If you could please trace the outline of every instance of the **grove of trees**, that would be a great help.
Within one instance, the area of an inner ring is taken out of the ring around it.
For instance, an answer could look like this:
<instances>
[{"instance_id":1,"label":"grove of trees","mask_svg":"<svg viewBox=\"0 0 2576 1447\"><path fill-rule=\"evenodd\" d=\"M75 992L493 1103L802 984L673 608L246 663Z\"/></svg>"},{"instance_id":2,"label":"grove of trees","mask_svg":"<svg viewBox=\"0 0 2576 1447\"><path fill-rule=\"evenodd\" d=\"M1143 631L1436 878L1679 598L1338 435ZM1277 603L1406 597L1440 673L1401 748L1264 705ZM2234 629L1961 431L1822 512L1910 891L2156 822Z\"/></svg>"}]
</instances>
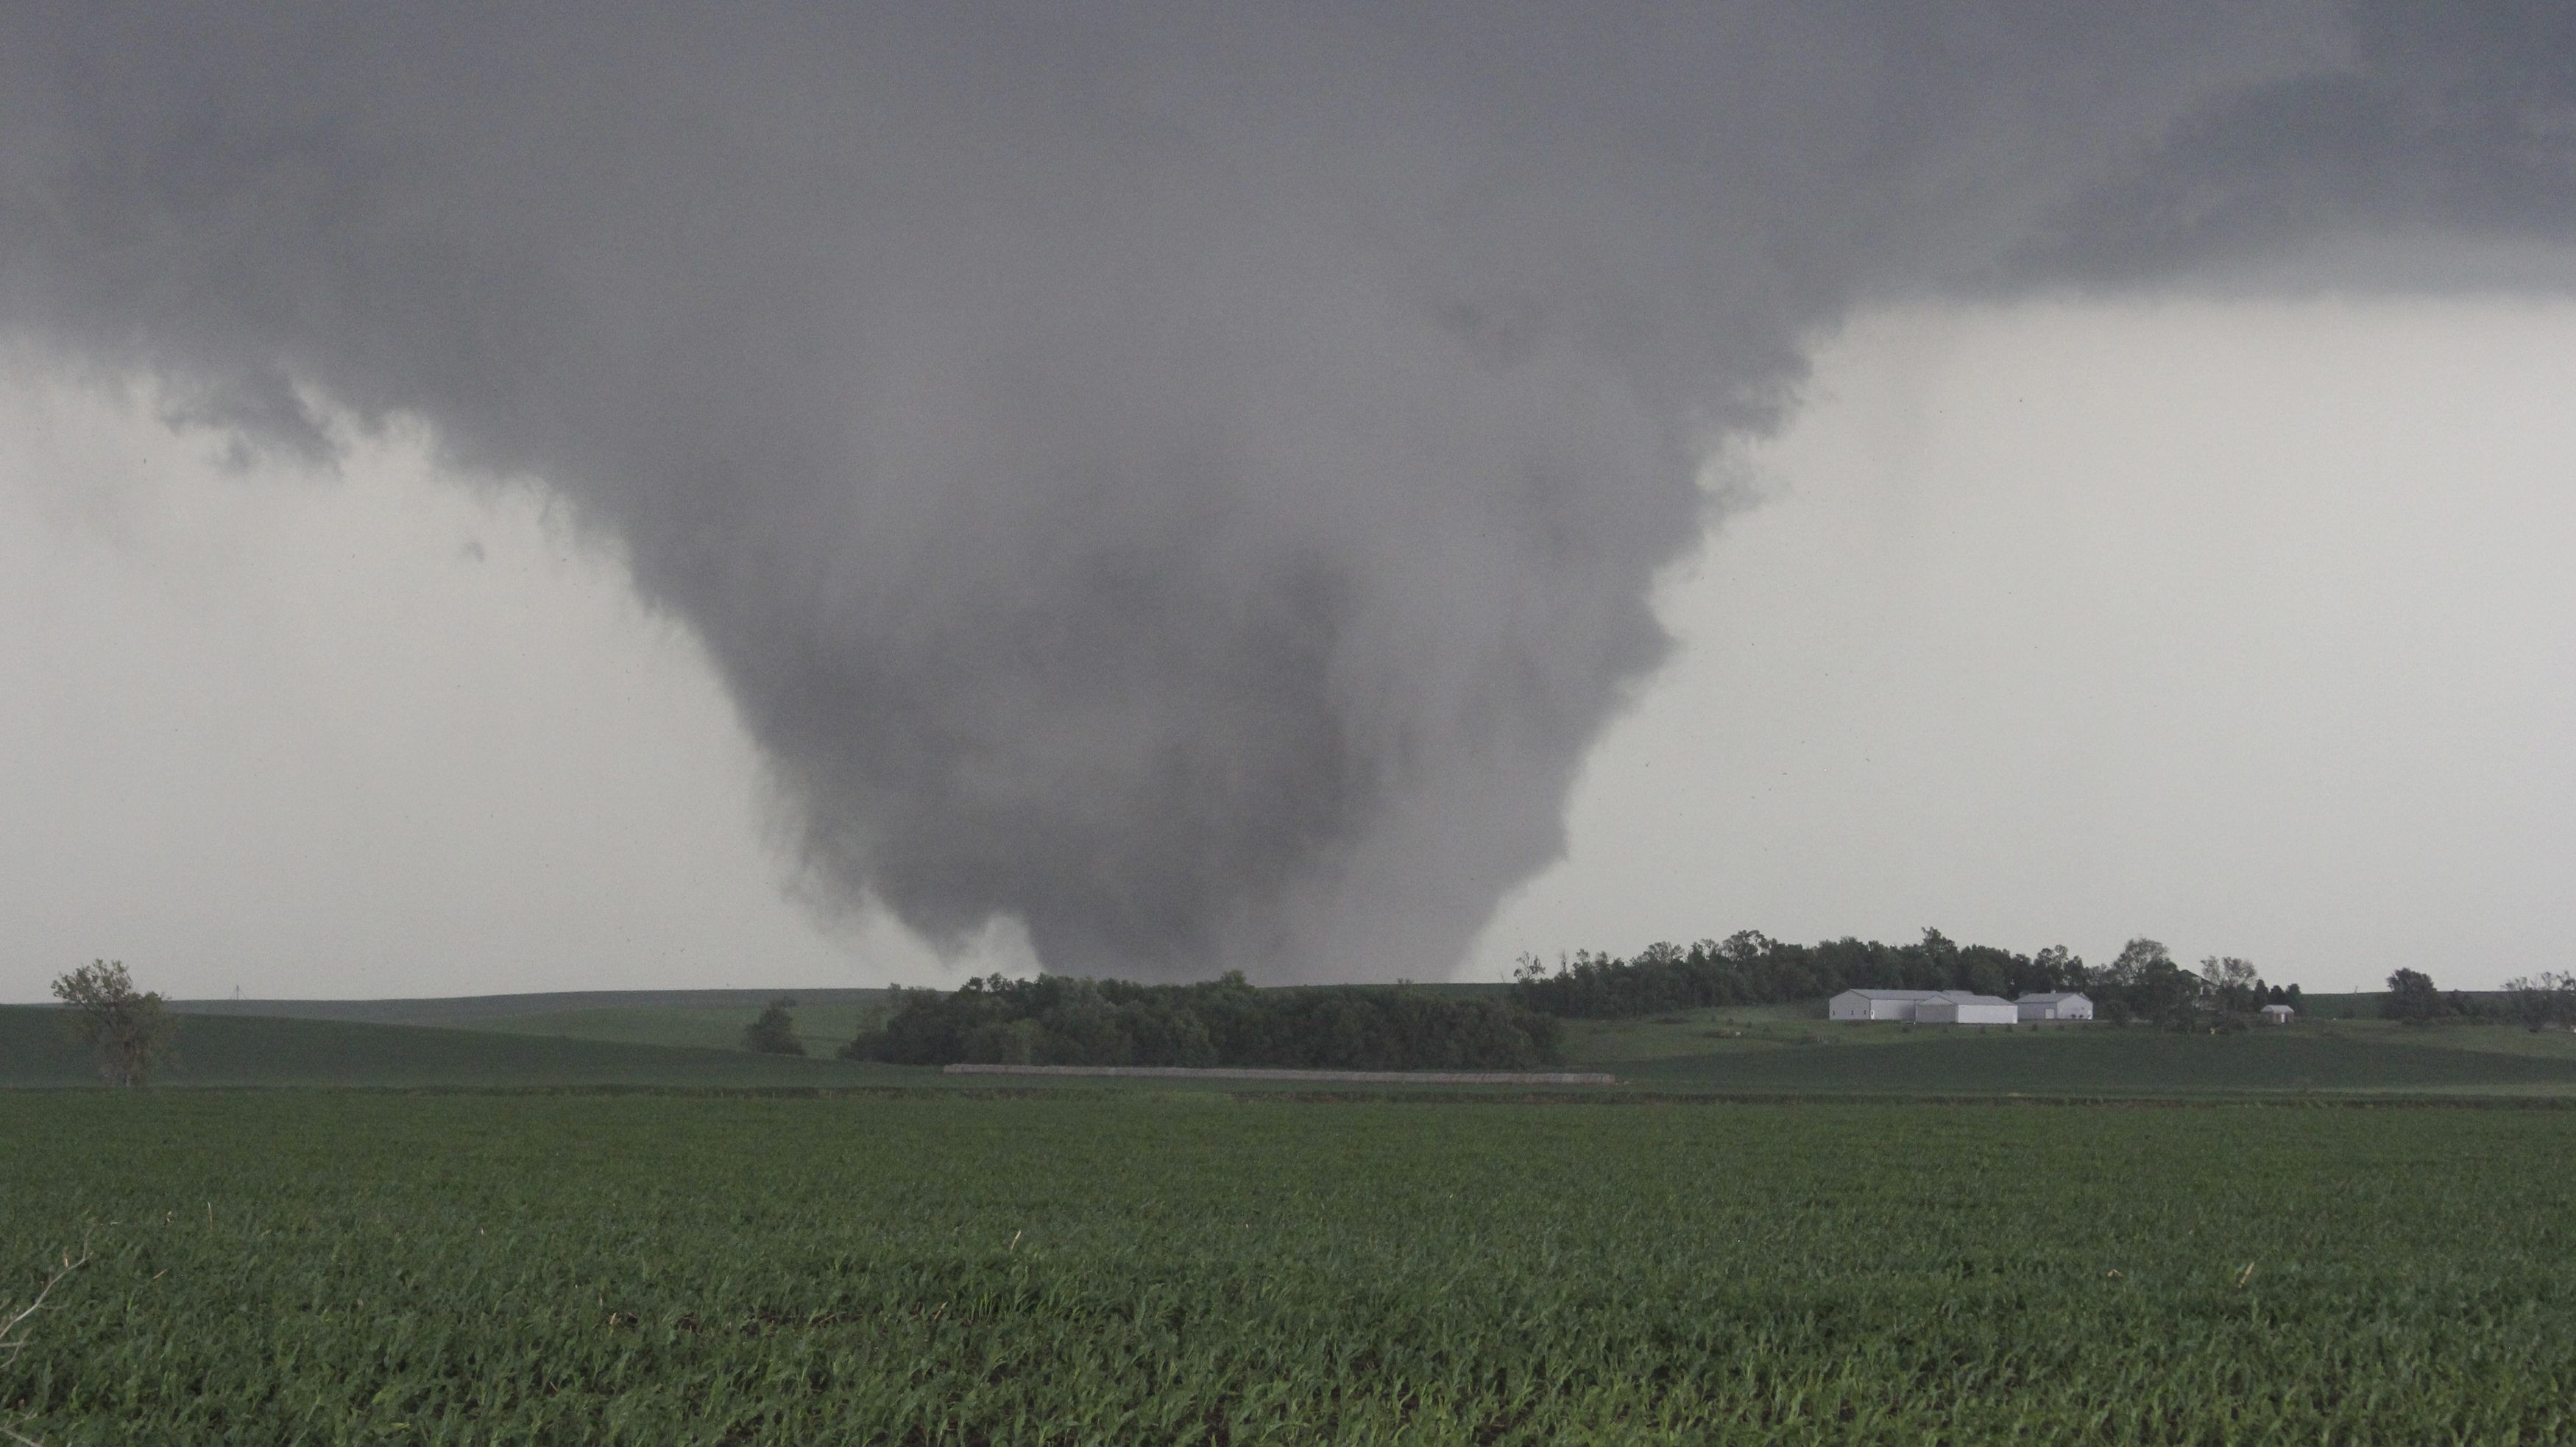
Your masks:
<instances>
[{"instance_id":1,"label":"grove of trees","mask_svg":"<svg viewBox=\"0 0 2576 1447\"><path fill-rule=\"evenodd\" d=\"M1501 999L1462 998L1403 987L1358 986L1256 989L1235 971L1217 980L1191 985L1155 985L1054 976L973 979L955 992L900 989L883 1028L864 1033L842 1052L849 1057L912 1065L963 1063L1060 1065L1221 1066L1387 1070L1513 1070L1556 1063L1561 1027L1556 1020Z\"/></svg>"},{"instance_id":2,"label":"grove of trees","mask_svg":"<svg viewBox=\"0 0 2576 1447\"><path fill-rule=\"evenodd\" d=\"M2536 1030L2563 1024L2576 1026L2576 976L2549 974L2507 980L2501 995L2472 996L2459 991L2442 991L2426 973L2402 967L2387 978L2388 990L2379 1003L2382 1016L2423 1027L2445 1020L2516 1019Z\"/></svg>"},{"instance_id":3,"label":"grove of trees","mask_svg":"<svg viewBox=\"0 0 2576 1447\"><path fill-rule=\"evenodd\" d=\"M2110 964L2094 968L2062 945L2025 955L1992 946L1958 943L1929 928L1918 942L1898 946L1849 937L1803 946L1744 930L1722 941L1651 945L1628 960L1583 950L1551 967L1527 955L1515 973L1511 999L1531 1011L1567 1018L1624 1018L1694 1008L1790 1003L1828 996L1850 989L1962 990L2000 996L2079 990L2092 998L2101 1017L2118 1022L2141 1018L2182 1028L2221 1028L2246 1024L2264 1003L2299 1003L2298 986L2268 986L2248 960L2211 956L2196 973L2180 964L2160 941L2134 938Z\"/></svg>"}]
</instances>

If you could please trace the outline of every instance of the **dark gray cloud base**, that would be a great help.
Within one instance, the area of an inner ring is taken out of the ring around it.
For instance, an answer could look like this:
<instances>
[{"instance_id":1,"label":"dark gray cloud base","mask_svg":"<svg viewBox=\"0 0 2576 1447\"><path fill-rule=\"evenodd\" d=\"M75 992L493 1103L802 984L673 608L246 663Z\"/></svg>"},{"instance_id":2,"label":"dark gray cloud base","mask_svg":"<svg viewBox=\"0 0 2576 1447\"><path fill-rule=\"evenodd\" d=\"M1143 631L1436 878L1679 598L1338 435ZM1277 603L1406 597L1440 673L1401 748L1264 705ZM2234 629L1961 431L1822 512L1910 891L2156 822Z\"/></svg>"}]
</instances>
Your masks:
<instances>
[{"instance_id":1,"label":"dark gray cloud base","mask_svg":"<svg viewBox=\"0 0 2576 1447\"><path fill-rule=\"evenodd\" d=\"M2187 275L2368 232L2558 240L2571 226L2576 40L2557 6L1981 3L1639 6L1379 3L1348 5L220 6L15 3L0 20L0 325L79 366L157 373L177 410L265 448L328 457L314 402L367 419L420 416L461 467L540 479L628 559L638 589L701 636L796 813L806 861L832 898L878 900L936 939L1016 916L1050 968L1173 975L1240 965L1272 979L1442 972L1506 892L1559 854L1563 799L1589 743L1667 646L1647 603L1654 574L1696 547L1710 504L1695 475L1712 442L1771 424L1798 381L1802 339L1871 300Z\"/></svg>"}]
</instances>

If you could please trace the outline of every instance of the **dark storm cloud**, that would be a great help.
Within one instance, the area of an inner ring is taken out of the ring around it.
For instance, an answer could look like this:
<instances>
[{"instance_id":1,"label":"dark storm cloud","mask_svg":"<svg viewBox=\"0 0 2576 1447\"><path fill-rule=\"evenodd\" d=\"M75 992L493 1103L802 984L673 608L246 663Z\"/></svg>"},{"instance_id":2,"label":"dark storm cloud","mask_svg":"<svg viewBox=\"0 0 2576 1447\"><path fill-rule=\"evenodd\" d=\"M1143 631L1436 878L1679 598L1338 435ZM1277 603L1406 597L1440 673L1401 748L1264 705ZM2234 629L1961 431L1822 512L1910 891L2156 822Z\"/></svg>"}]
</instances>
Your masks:
<instances>
[{"instance_id":1,"label":"dark storm cloud","mask_svg":"<svg viewBox=\"0 0 2576 1447\"><path fill-rule=\"evenodd\" d=\"M2565 167L2565 35L2549 11L2464 7L2438 25L2393 4L2346 21L2313 6L1890 3L1833 5L266 6L16 5L0 18L0 323L81 365L160 374L178 411L289 452L328 453L324 411L425 418L458 464L541 479L627 559L640 592L697 631L798 815L807 862L840 899L876 898L937 939L1014 915L1052 968L1194 974L1236 964L1276 978L1442 971L1506 892L1560 851L1562 802L1587 745L1667 647L1647 602L1654 574L1695 547L1710 504L1694 477L1711 443L1771 423L1798 380L1804 338L1869 300L2004 283L2139 271L2352 224L2451 221L2556 235L2562 202L2522 188Z\"/></svg>"},{"instance_id":2,"label":"dark storm cloud","mask_svg":"<svg viewBox=\"0 0 2576 1447\"><path fill-rule=\"evenodd\" d=\"M2248 265L2260 267L2357 242L2431 236L2459 240L2558 242L2576 230L2576 8L2551 0L2482 5L2428 5L2409 0L2367 0L2350 11L2351 58L2347 65L2287 76L2218 100L2065 206L2023 263L2093 279L2143 278Z\"/></svg>"}]
</instances>

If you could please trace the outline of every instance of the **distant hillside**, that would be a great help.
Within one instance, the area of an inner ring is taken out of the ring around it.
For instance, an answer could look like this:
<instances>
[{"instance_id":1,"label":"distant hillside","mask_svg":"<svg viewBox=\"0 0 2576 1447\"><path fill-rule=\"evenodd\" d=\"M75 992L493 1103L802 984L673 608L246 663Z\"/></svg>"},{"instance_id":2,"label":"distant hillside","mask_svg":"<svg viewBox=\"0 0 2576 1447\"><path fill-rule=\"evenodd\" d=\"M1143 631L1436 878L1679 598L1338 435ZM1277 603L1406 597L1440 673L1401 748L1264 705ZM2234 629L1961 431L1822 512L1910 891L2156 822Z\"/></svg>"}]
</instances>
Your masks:
<instances>
[{"instance_id":1,"label":"distant hillside","mask_svg":"<svg viewBox=\"0 0 2576 1447\"><path fill-rule=\"evenodd\" d=\"M182 1014L312 1019L423 1026L469 1026L492 1019L561 1012L652 1009L757 1011L773 999L789 995L808 1005L875 1006L883 1003L888 992L882 989L703 989L557 992L379 1000L202 999L169 1001L169 1009Z\"/></svg>"},{"instance_id":2,"label":"distant hillside","mask_svg":"<svg viewBox=\"0 0 2576 1447\"><path fill-rule=\"evenodd\" d=\"M2493 1025L2416 1032L2374 1021L2338 1028L2307 1026L2212 1036L2156 1030L2085 1027L1960 1032L1883 1026L1817 1030L1792 1038L1705 1039L1686 1053L1673 1029L1662 1040L1629 1042L1613 1069L1633 1084L1728 1092L2157 1096L2250 1093L2461 1093L2576 1096L2576 1042ZM1612 1052L1614 1036L1569 1043L1568 1060L1582 1064Z\"/></svg>"},{"instance_id":3,"label":"distant hillside","mask_svg":"<svg viewBox=\"0 0 2576 1447\"><path fill-rule=\"evenodd\" d=\"M636 1086L725 1087L856 1084L892 1076L891 1070L832 1059L762 1056L736 1050L711 1050L339 1020L266 1018L197 1013L184 1021L178 1039L179 1062L156 1082L174 1087L261 1086L502 1087ZM0 1088L96 1085L89 1055L58 1031L59 1012L43 1007L0 1007Z\"/></svg>"},{"instance_id":4,"label":"distant hillside","mask_svg":"<svg viewBox=\"0 0 2576 1447\"><path fill-rule=\"evenodd\" d=\"M170 1002L173 1011L194 1016L255 1016L439 1027L552 1038L729 1050L739 1049L744 1028L771 1000L786 996L798 1001L793 1013L797 1031L813 1054L829 1056L880 1019L892 993L888 989L729 989L560 992L387 1000L184 1000ZM1451 998L1495 998L1507 995L1508 985L1479 983L1411 987Z\"/></svg>"}]
</instances>

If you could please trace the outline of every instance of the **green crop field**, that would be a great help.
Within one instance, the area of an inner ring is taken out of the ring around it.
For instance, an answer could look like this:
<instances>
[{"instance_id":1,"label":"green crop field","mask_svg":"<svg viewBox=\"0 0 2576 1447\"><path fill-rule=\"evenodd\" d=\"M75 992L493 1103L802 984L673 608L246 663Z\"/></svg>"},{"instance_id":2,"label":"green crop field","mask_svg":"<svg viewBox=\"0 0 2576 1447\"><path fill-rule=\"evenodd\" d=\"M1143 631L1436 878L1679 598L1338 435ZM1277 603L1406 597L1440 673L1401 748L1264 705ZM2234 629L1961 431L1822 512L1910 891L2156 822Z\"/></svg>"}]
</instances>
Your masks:
<instances>
[{"instance_id":1,"label":"green crop field","mask_svg":"<svg viewBox=\"0 0 2576 1447\"><path fill-rule=\"evenodd\" d=\"M0 1093L0 1294L24 1299L59 1248L88 1238L91 1252L0 1370L0 1409L48 1447L114 1443L2131 1442L2549 1442L2576 1433L2576 1111L2548 1108L1294 1104L1200 1091L998 1099L932 1094L796 1099L192 1091Z\"/></svg>"}]
</instances>

